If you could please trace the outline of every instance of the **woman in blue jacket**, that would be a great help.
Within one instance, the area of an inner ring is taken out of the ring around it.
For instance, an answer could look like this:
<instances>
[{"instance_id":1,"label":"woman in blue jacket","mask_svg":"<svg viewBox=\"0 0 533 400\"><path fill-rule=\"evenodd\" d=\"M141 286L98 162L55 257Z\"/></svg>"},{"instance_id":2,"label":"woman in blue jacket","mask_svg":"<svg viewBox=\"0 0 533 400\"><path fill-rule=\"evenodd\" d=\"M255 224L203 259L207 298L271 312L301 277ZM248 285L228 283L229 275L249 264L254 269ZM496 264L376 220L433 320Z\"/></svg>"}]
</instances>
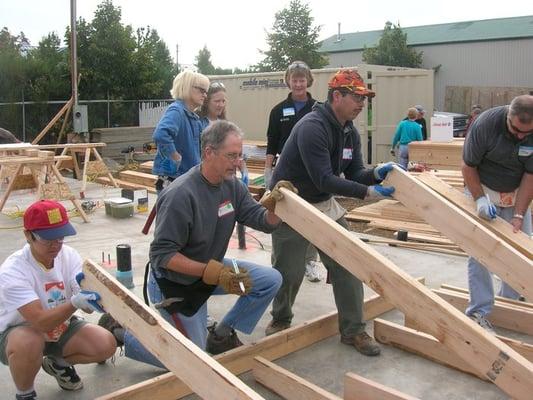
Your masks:
<instances>
[{"instance_id":1,"label":"woman in blue jacket","mask_svg":"<svg viewBox=\"0 0 533 400\"><path fill-rule=\"evenodd\" d=\"M156 190L159 192L177 177L183 174L196 165L200 164L200 133L206 126L194 111L204 103L209 85L209 79L201 74L187 70L178 74L173 81L173 86L170 92L175 101L168 108L155 129L153 139L157 147L157 153L154 160L152 172L159 177L156 183Z\"/></svg>"}]
</instances>

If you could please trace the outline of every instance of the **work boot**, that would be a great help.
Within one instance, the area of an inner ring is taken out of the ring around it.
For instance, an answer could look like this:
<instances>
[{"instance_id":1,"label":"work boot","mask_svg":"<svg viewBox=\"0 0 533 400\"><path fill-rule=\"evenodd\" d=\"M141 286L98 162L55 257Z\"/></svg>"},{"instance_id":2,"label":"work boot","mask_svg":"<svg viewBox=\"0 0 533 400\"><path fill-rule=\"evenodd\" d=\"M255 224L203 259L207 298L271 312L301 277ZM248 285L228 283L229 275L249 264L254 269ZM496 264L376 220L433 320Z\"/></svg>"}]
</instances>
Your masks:
<instances>
[{"instance_id":1,"label":"work boot","mask_svg":"<svg viewBox=\"0 0 533 400\"><path fill-rule=\"evenodd\" d=\"M316 261L310 261L307 265L306 263L305 275L308 281L315 283L315 282L319 282L321 279L319 269L320 264Z\"/></svg>"},{"instance_id":2,"label":"work boot","mask_svg":"<svg viewBox=\"0 0 533 400\"><path fill-rule=\"evenodd\" d=\"M481 313L477 312L473 312L469 317L471 319L484 329L489 333L493 335L497 335L496 334L492 325Z\"/></svg>"},{"instance_id":3,"label":"work boot","mask_svg":"<svg viewBox=\"0 0 533 400\"><path fill-rule=\"evenodd\" d=\"M239 339L234 329L231 330L231 334L227 336L219 336L214 332L214 327L209 330L208 338L207 336L206 351L211 354L216 355L225 352L238 347L242 346L243 344Z\"/></svg>"},{"instance_id":4,"label":"work boot","mask_svg":"<svg viewBox=\"0 0 533 400\"><path fill-rule=\"evenodd\" d=\"M102 327L112 333L115 338L118 347L122 347L124 343L124 328L108 313L103 313L98 322L98 325Z\"/></svg>"},{"instance_id":5,"label":"work boot","mask_svg":"<svg viewBox=\"0 0 533 400\"><path fill-rule=\"evenodd\" d=\"M42 367L45 372L54 377L57 381L60 387L65 390L73 391L82 389L83 383L77 373L73 366L60 366L55 363L50 357L43 357Z\"/></svg>"},{"instance_id":6,"label":"work boot","mask_svg":"<svg viewBox=\"0 0 533 400\"><path fill-rule=\"evenodd\" d=\"M278 332L286 329L290 327L292 323L288 322L282 321L271 320L267 327L266 326L265 335L268 336Z\"/></svg>"},{"instance_id":7,"label":"work boot","mask_svg":"<svg viewBox=\"0 0 533 400\"><path fill-rule=\"evenodd\" d=\"M375 341L367 332L363 331L363 332L357 335L351 336L347 336L341 335L341 342L348 345L354 346L357 351L364 355L369 356L376 356L380 354L380 348Z\"/></svg>"}]
</instances>

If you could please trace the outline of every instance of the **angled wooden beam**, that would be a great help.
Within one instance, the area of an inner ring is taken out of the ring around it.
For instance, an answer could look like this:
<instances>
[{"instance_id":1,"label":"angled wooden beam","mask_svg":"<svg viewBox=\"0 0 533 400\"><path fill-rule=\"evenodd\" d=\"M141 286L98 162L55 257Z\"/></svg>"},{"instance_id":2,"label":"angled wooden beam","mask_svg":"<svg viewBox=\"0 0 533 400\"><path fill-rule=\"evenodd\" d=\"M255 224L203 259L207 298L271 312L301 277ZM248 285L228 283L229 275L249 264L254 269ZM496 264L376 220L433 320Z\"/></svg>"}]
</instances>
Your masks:
<instances>
[{"instance_id":1,"label":"angled wooden beam","mask_svg":"<svg viewBox=\"0 0 533 400\"><path fill-rule=\"evenodd\" d=\"M521 231L515 233L510 223L499 217L491 221L484 220L478 217L474 200L468 198L462 193L434 175L426 172L424 172L416 178L467 213L486 228L504 240L527 257L533 260L533 242L528 235Z\"/></svg>"},{"instance_id":2,"label":"angled wooden beam","mask_svg":"<svg viewBox=\"0 0 533 400\"><path fill-rule=\"evenodd\" d=\"M261 357L256 357L252 371L255 380L282 397L282 398L294 400L341 400L341 398L304 379L293 373Z\"/></svg>"},{"instance_id":3,"label":"angled wooden beam","mask_svg":"<svg viewBox=\"0 0 533 400\"><path fill-rule=\"evenodd\" d=\"M414 316L419 323L451 351L459 355L472 364L474 369L494 382L504 391L516 399L528 399L533 391L533 365L518 353L489 334L463 314L448 304L372 248L355 237L342 227L295 194L285 189L281 189L284 196L276 205L275 212L284 221L345 268L406 314Z\"/></svg>"},{"instance_id":4,"label":"angled wooden beam","mask_svg":"<svg viewBox=\"0 0 533 400\"><path fill-rule=\"evenodd\" d=\"M496 300L491 313L487 317L493 325L529 335L533 335L533 309L517 306ZM469 294L441 289L432 291L462 312L466 311L469 301Z\"/></svg>"},{"instance_id":5,"label":"angled wooden beam","mask_svg":"<svg viewBox=\"0 0 533 400\"><path fill-rule=\"evenodd\" d=\"M188 339L159 315L144 304L116 280L113 276L90 260L86 260L83 267L85 278L82 282L82 288L96 291L102 296L101 304L109 312L170 370L182 379L196 393L204 399L254 399L259 400L263 398L246 385Z\"/></svg>"},{"instance_id":6,"label":"angled wooden beam","mask_svg":"<svg viewBox=\"0 0 533 400\"><path fill-rule=\"evenodd\" d=\"M533 345L501 335L495 335L498 339L505 343L531 362L533 362ZM406 316L404 324L405 328L409 328L421 332L421 328L410 318Z\"/></svg>"},{"instance_id":7,"label":"angled wooden beam","mask_svg":"<svg viewBox=\"0 0 533 400\"><path fill-rule=\"evenodd\" d=\"M351 372L350 372L345 375L344 386L344 400L417 400L417 398L407 395L396 390L385 386L356 374Z\"/></svg>"},{"instance_id":8,"label":"angled wooden beam","mask_svg":"<svg viewBox=\"0 0 533 400\"><path fill-rule=\"evenodd\" d=\"M533 309L533 303L529 302L511 299L499 296L494 296L495 300L501 302L512 305L519 308ZM465 288L455 286L447 284L441 284L440 289L448 290L466 294L470 295L469 294L469 290Z\"/></svg>"},{"instance_id":9,"label":"angled wooden beam","mask_svg":"<svg viewBox=\"0 0 533 400\"><path fill-rule=\"evenodd\" d=\"M302 349L322 340L338 334L338 312L331 312L327 314L263 338L255 343L245 345L214 357L215 359L233 373L237 375L251 370L253 366L253 357L260 356L267 359L273 360ZM97 400L144 400L148 398L152 400L173 400L183 397L192 393L190 389L178 378L170 372L100 397ZM375 295L364 301L364 318L369 320L395 308L391 304L386 302L381 296ZM418 279L423 281L423 277Z\"/></svg>"},{"instance_id":10,"label":"angled wooden beam","mask_svg":"<svg viewBox=\"0 0 533 400\"><path fill-rule=\"evenodd\" d=\"M398 324L380 319L374 320L374 336L377 341L383 344L391 345L395 347L423 357L433 361L476 376L481 379L487 381L489 380L486 375L478 372L468 363L453 353L444 345L431 335L411 328L402 326Z\"/></svg>"},{"instance_id":11,"label":"angled wooden beam","mask_svg":"<svg viewBox=\"0 0 533 400\"><path fill-rule=\"evenodd\" d=\"M527 298L533 299L533 259L530 259L493 233L464 211L396 166L388 175L384 184L395 186L394 198L402 202L405 206L419 214L430 224L456 243L467 253L474 257L491 271L496 274L516 290Z\"/></svg>"},{"instance_id":12,"label":"angled wooden beam","mask_svg":"<svg viewBox=\"0 0 533 400\"><path fill-rule=\"evenodd\" d=\"M31 143L33 144L37 144L46 134L49 130L61 117L66 111L72 107L73 103L73 98L71 97L52 119L35 138Z\"/></svg>"}]
</instances>

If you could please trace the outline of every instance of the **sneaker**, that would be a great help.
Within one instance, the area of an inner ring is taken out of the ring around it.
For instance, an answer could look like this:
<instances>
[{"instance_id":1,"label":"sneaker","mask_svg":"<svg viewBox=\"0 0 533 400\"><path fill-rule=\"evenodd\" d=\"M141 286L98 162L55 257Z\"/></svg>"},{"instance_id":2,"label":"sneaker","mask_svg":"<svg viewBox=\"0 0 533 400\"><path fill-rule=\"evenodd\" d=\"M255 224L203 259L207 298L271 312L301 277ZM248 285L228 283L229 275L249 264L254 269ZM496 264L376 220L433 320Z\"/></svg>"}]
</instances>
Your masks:
<instances>
[{"instance_id":1,"label":"sneaker","mask_svg":"<svg viewBox=\"0 0 533 400\"><path fill-rule=\"evenodd\" d=\"M112 333L115 338L118 347L122 347L124 343L124 328L108 313L103 313L98 322L98 325L102 327Z\"/></svg>"},{"instance_id":2,"label":"sneaker","mask_svg":"<svg viewBox=\"0 0 533 400\"><path fill-rule=\"evenodd\" d=\"M310 261L306 266L305 275L308 280L309 281L315 283L315 282L319 282L321 279L319 271L319 263L315 261Z\"/></svg>"},{"instance_id":3,"label":"sneaker","mask_svg":"<svg viewBox=\"0 0 533 400\"><path fill-rule=\"evenodd\" d=\"M35 391L35 390L31 392L26 394L16 394L16 400L37 400L37 395Z\"/></svg>"},{"instance_id":4,"label":"sneaker","mask_svg":"<svg viewBox=\"0 0 533 400\"><path fill-rule=\"evenodd\" d=\"M271 320L267 327L265 331L265 335L268 336L288 328L291 326L291 322L279 321Z\"/></svg>"},{"instance_id":5,"label":"sneaker","mask_svg":"<svg viewBox=\"0 0 533 400\"><path fill-rule=\"evenodd\" d=\"M77 373L73 366L59 366L53 362L53 360L49 357L43 357L42 367L44 371L55 378L62 389L72 391L79 390L83 387L83 383Z\"/></svg>"},{"instance_id":6,"label":"sneaker","mask_svg":"<svg viewBox=\"0 0 533 400\"><path fill-rule=\"evenodd\" d=\"M492 334L492 335L496 335L496 333L492 325L482 314L478 312L475 312L468 316L471 319L488 332Z\"/></svg>"},{"instance_id":7,"label":"sneaker","mask_svg":"<svg viewBox=\"0 0 533 400\"><path fill-rule=\"evenodd\" d=\"M341 335L341 342L350 346L354 346L357 351L364 355L369 356L375 356L379 355L381 351L375 340L366 332L364 331L358 335L352 336L347 336Z\"/></svg>"},{"instance_id":8,"label":"sneaker","mask_svg":"<svg viewBox=\"0 0 533 400\"><path fill-rule=\"evenodd\" d=\"M207 336L206 351L211 354L216 355L225 352L238 347L242 346L243 344L239 339L234 329L232 329L230 336L219 336L215 334L214 328L209 330L208 338Z\"/></svg>"}]
</instances>

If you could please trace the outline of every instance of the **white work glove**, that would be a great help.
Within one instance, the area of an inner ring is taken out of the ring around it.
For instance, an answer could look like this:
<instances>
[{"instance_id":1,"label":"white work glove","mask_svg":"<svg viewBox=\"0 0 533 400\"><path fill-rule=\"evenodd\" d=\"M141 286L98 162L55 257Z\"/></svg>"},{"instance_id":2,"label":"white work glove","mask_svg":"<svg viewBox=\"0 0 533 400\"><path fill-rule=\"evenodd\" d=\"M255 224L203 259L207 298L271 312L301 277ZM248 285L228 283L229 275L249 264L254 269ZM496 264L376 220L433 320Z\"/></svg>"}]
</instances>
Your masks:
<instances>
[{"instance_id":1,"label":"white work glove","mask_svg":"<svg viewBox=\"0 0 533 400\"><path fill-rule=\"evenodd\" d=\"M78 293L72 296L70 300L72 304L75 308L84 310L86 312L91 313L95 311L103 313L105 312L102 307L98 304L98 300L100 300L100 295L96 292L83 290Z\"/></svg>"},{"instance_id":2,"label":"white work glove","mask_svg":"<svg viewBox=\"0 0 533 400\"><path fill-rule=\"evenodd\" d=\"M393 193L396 189L392 186L388 186L374 185L368 187L367 196L366 194L365 200L375 200L387 198L391 198Z\"/></svg>"},{"instance_id":3,"label":"white work glove","mask_svg":"<svg viewBox=\"0 0 533 400\"><path fill-rule=\"evenodd\" d=\"M268 191L272 177L272 168L270 167L266 167L264 171L264 177L265 187Z\"/></svg>"},{"instance_id":4,"label":"white work glove","mask_svg":"<svg viewBox=\"0 0 533 400\"><path fill-rule=\"evenodd\" d=\"M497 209L487 196L480 196L476 201L477 212L479 217L489 221L497 217Z\"/></svg>"}]
</instances>

